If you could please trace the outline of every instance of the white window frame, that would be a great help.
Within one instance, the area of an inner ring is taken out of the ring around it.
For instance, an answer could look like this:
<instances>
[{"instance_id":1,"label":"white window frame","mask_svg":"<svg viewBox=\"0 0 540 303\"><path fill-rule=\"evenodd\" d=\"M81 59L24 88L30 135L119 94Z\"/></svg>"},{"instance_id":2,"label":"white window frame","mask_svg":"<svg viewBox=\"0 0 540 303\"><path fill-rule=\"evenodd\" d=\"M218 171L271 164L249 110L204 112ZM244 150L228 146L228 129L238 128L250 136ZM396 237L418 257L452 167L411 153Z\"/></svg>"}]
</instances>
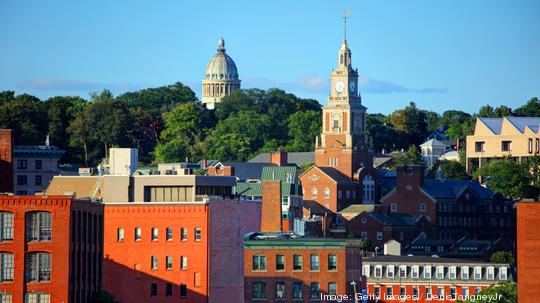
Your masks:
<instances>
[{"instance_id":1,"label":"white window frame","mask_svg":"<svg viewBox=\"0 0 540 303\"><path fill-rule=\"evenodd\" d=\"M489 280L494 280L495 278L495 268L492 266L490 266L486 268L486 279Z\"/></svg>"},{"instance_id":2,"label":"white window frame","mask_svg":"<svg viewBox=\"0 0 540 303\"><path fill-rule=\"evenodd\" d=\"M444 279L444 266L437 266L436 269L436 279Z\"/></svg>"},{"instance_id":3,"label":"white window frame","mask_svg":"<svg viewBox=\"0 0 540 303\"><path fill-rule=\"evenodd\" d=\"M374 269L374 277L377 278L382 278L382 265L376 265Z\"/></svg>"},{"instance_id":4,"label":"white window frame","mask_svg":"<svg viewBox=\"0 0 540 303\"><path fill-rule=\"evenodd\" d=\"M469 266L465 266L461 267L461 279L464 280L468 280L470 276L469 273Z\"/></svg>"},{"instance_id":5,"label":"white window frame","mask_svg":"<svg viewBox=\"0 0 540 303\"><path fill-rule=\"evenodd\" d=\"M499 267L499 280L504 280L505 282L508 278L508 272L507 267Z\"/></svg>"},{"instance_id":6,"label":"white window frame","mask_svg":"<svg viewBox=\"0 0 540 303\"><path fill-rule=\"evenodd\" d=\"M478 280L482 279L482 267L478 266L476 266L475 268L474 266L473 276L474 280ZM478 278L477 275L477 274L479 274Z\"/></svg>"},{"instance_id":7,"label":"white window frame","mask_svg":"<svg viewBox=\"0 0 540 303\"><path fill-rule=\"evenodd\" d=\"M423 272L423 277L426 279L431 279L432 275L431 270L432 272L432 267L430 265L426 265L425 267L424 265Z\"/></svg>"},{"instance_id":8,"label":"white window frame","mask_svg":"<svg viewBox=\"0 0 540 303\"><path fill-rule=\"evenodd\" d=\"M448 278L453 280L456 279L457 274L456 273L457 271L456 266L450 266L448 269Z\"/></svg>"},{"instance_id":9,"label":"white window frame","mask_svg":"<svg viewBox=\"0 0 540 303\"><path fill-rule=\"evenodd\" d=\"M369 264L367 265L363 265L362 271L362 275L367 277L368 279L370 276L370 266Z\"/></svg>"},{"instance_id":10,"label":"white window frame","mask_svg":"<svg viewBox=\"0 0 540 303\"><path fill-rule=\"evenodd\" d=\"M396 203L391 203L390 206L390 211L393 212L397 212L398 210L398 204Z\"/></svg>"},{"instance_id":11,"label":"white window frame","mask_svg":"<svg viewBox=\"0 0 540 303\"><path fill-rule=\"evenodd\" d=\"M411 277L414 279L418 279L419 275L419 266L415 265L416 266L412 266L411 271Z\"/></svg>"},{"instance_id":12,"label":"white window frame","mask_svg":"<svg viewBox=\"0 0 540 303\"><path fill-rule=\"evenodd\" d=\"M394 278L395 274L394 265L389 265L387 266L386 267L386 277L389 278Z\"/></svg>"}]
</instances>

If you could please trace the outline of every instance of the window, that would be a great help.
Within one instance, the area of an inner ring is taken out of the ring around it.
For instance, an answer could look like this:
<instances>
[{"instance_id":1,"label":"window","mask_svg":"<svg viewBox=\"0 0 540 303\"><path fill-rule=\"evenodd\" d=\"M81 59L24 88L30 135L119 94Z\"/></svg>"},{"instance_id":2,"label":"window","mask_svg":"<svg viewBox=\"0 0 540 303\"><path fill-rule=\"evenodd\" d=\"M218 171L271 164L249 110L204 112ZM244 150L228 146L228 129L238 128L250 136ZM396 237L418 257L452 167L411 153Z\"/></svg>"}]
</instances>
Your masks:
<instances>
[{"instance_id":1,"label":"window","mask_svg":"<svg viewBox=\"0 0 540 303\"><path fill-rule=\"evenodd\" d=\"M37 253L28 253L26 256L26 282L41 282L50 281L51 264L51 260L50 253L41 252Z\"/></svg>"},{"instance_id":2,"label":"window","mask_svg":"<svg viewBox=\"0 0 540 303\"><path fill-rule=\"evenodd\" d=\"M195 228L195 241L201 241L202 235L201 228Z\"/></svg>"},{"instance_id":3,"label":"window","mask_svg":"<svg viewBox=\"0 0 540 303\"><path fill-rule=\"evenodd\" d=\"M350 199L350 192L348 189L346 192L346 199Z\"/></svg>"},{"instance_id":4,"label":"window","mask_svg":"<svg viewBox=\"0 0 540 303\"><path fill-rule=\"evenodd\" d=\"M430 279L431 277L431 266L424 266L424 278L426 279Z\"/></svg>"},{"instance_id":5,"label":"window","mask_svg":"<svg viewBox=\"0 0 540 303\"><path fill-rule=\"evenodd\" d=\"M329 271L333 271L337 270L337 255L333 254L329 254L328 257L328 269Z\"/></svg>"},{"instance_id":6,"label":"window","mask_svg":"<svg viewBox=\"0 0 540 303\"><path fill-rule=\"evenodd\" d=\"M185 284L180 284L180 297L184 297L183 298L187 297L187 285Z\"/></svg>"},{"instance_id":7,"label":"window","mask_svg":"<svg viewBox=\"0 0 540 303\"><path fill-rule=\"evenodd\" d=\"M310 288L310 299L320 299L320 287L318 282L312 282Z\"/></svg>"},{"instance_id":8,"label":"window","mask_svg":"<svg viewBox=\"0 0 540 303\"><path fill-rule=\"evenodd\" d=\"M181 230L181 241L187 241L188 237L188 231L187 229L182 227Z\"/></svg>"},{"instance_id":9,"label":"window","mask_svg":"<svg viewBox=\"0 0 540 303\"><path fill-rule=\"evenodd\" d=\"M377 232L376 237L377 240L382 241L383 239L383 232Z\"/></svg>"},{"instance_id":10,"label":"window","mask_svg":"<svg viewBox=\"0 0 540 303\"><path fill-rule=\"evenodd\" d=\"M166 240L168 241L172 241L173 239L173 230L171 228L167 227L166 230Z\"/></svg>"},{"instance_id":11,"label":"window","mask_svg":"<svg viewBox=\"0 0 540 303\"><path fill-rule=\"evenodd\" d=\"M13 213L7 212L0 212L0 242L5 241L12 241L13 239Z\"/></svg>"},{"instance_id":12,"label":"window","mask_svg":"<svg viewBox=\"0 0 540 303\"><path fill-rule=\"evenodd\" d=\"M377 265L376 267L375 265L375 272L374 274L376 278L381 278L382 276L382 267L381 265Z\"/></svg>"},{"instance_id":13,"label":"window","mask_svg":"<svg viewBox=\"0 0 540 303\"><path fill-rule=\"evenodd\" d=\"M502 280L507 280L507 268L505 267L500 267L499 270L499 279Z\"/></svg>"},{"instance_id":14,"label":"window","mask_svg":"<svg viewBox=\"0 0 540 303\"><path fill-rule=\"evenodd\" d=\"M317 190L316 188L312 188L311 193L312 198L317 198Z\"/></svg>"},{"instance_id":15,"label":"window","mask_svg":"<svg viewBox=\"0 0 540 303\"><path fill-rule=\"evenodd\" d=\"M449 266L449 270L448 273L449 279L456 279L456 268L455 266L451 266L450 268Z\"/></svg>"},{"instance_id":16,"label":"window","mask_svg":"<svg viewBox=\"0 0 540 303\"><path fill-rule=\"evenodd\" d=\"M151 237L152 241L157 241L158 239L158 228L152 228L151 231Z\"/></svg>"},{"instance_id":17,"label":"window","mask_svg":"<svg viewBox=\"0 0 540 303\"><path fill-rule=\"evenodd\" d=\"M511 149L511 141L502 141L501 146L501 150L504 151L510 151Z\"/></svg>"},{"instance_id":18,"label":"window","mask_svg":"<svg viewBox=\"0 0 540 303\"><path fill-rule=\"evenodd\" d=\"M28 181L27 183L27 176L25 175L17 175L17 185L27 185Z\"/></svg>"},{"instance_id":19,"label":"window","mask_svg":"<svg viewBox=\"0 0 540 303\"><path fill-rule=\"evenodd\" d=\"M391 206L391 212L397 212L398 210L398 205L395 203L393 203L389 206Z\"/></svg>"},{"instance_id":20,"label":"window","mask_svg":"<svg viewBox=\"0 0 540 303\"><path fill-rule=\"evenodd\" d=\"M371 175L367 175L362 178L363 194L363 202L366 203L370 203L374 202L375 183L374 179Z\"/></svg>"},{"instance_id":21,"label":"window","mask_svg":"<svg viewBox=\"0 0 540 303\"><path fill-rule=\"evenodd\" d=\"M294 256L293 254L293 270L296 270L301 271L302 269L302 255L295 254Z\"/></svg>"},{"instance_id":22,"label":"window","mask_svg":"<svg viewBox=\"0 0 540 303\"><path fill-rule=\"evenodd\" d=\"M166 283L166 290L165 295L168 296L172 296L173 289L173 285L170 283Z\"/></svg>"},{"instance_id":23,"label":"window","mask_svg":"<svg viewBox=\"0 0 540 303\"><path fill-rule=\"evenodd\" d=\"M188 267L188 260L187 256L181 256L180 259L180 267L182 270L186 270Z\"/></svg>"},{"instance_id":24,"label":"window","mask_svg":"<svg viewBox=\"0 0 540 303\"><path fill-rule=\"evenodd\" d=\"M463 287L462 290L462 296L464 297L469 296L469 288L467 287Z\"/></svg>"},{"instance_id":25,"label":"window","mask_svg":"<svg viewBox=\"0 0 540 303\"><path fill-rule=\"evenodd\" d=\"M425 291L426 295L426 299L431 300L432 298L432 290L431 286L426 286Z\"/></svg>"},{"instance_id":26,"label":"window","mask_svg":"<svg viewBox=\"0 0 540 303\"><path fill-rule=\"evenodd\" d=\"M455 287L451 287L450 290L450 296L452 300L455 300L456 298L456 289Z\"/></svg>"},{"instance_id":27,"label":"window","mask_svg":"<svg viewBox=\"0 0 540 303\"><path fill-rule=\"evenodd\" d=\"M324 198L326 199L330 198L330 191L328 187L326 187L323 192Z\"/></svg>"},{"instance_id":28,"label":"window","mask_svg":"<svg viewBox=\"0 0 540 303\"><path fill-rule=\"evenodd\" d=\"M419 276L419 267L417 266L413 266L411 271L411 275L413 279L417 279Z\"/></svg>"},{"instance_id":29,"label":"window","mask_svg":"<svg viewBox=\"0 0 540 303\"><path fill-rule=\"evenodd\" d=\"M392 297L393 295L393 287L391 285L387 285L389 286L386 286L386 296L388 297Z\"/></svg>"},{"instance_id":30,"label":"window","mask_svg":"<svg viewBox=\"0 0 540 303\"><path fill-rule=\"evenodd\" d=\"M444 287L438 287L437 290L437 297L440 299L444 299Z\"/></svg>"},{"instance_id":31,"label":"window","mask_svg":"<svg viewBox=\"0 0 540 303\"><path fill-rule=\"evenodd\" d=\"M364 231L362 231L361 234L361 238L366 239L364 238L368 238L368 233ZM364 217L362 220L362 224L363 223L365 224L367 221Z\"/></svg>"},{"instance_id":32,"label":"window","mask_svg":"<svg viewBox=\"0 0 540 303\"><path fill-rule=\"evenodd\" d=\"M493 280L494 278L494 267L487 267L487 279L489 280Z\"/></svg>"},{"instance_id":33,"label":"window","mask_svg":"<svg viewBox=\"0 0 540 303\"><path fill-rule=\"evenodd\" d=\"M536 153L540 152L540 139L536 138L535 141L535 149Z\"/></svg>"},{"instance_id":34,"label":"window","mask_svg":"<svg viewBox=\"0 0 540 303\"><path fill-rule=\"evenodd\" d=\"M285 270L285 256L283 254L279 254L277 255L276 256L276 270L279 271Z\"/></svg>"},{"instance_id":35,"label":"window","mask_svg":"<svg viewBox=\"0 0 540 303\"><path fill-rule=\"evenodd\" d=\"M27 214L27 241L51 241L51 213L45 212L32 212Z\"/></svg>"},{"instance_id":36,"label":"window","mask_svg":"<svg viewBox=\"0 0 540 303\"><path fill-rule=\"evenodd\" d=\"M363 265L362 271L362 275L367 277L368 279L370 276L370 265Z\"/></svg>"},{"instance_id":37,"label":"window","mask_svg":"<svg viewBox=\"0 0 540 303\"><path fill-rule=\"evenodd\" d=\"M481 279L482 273L482 268L480 267L475 267L474 270L474 279L477 280Z\"/></svg>"},{"instance_id":38,"label":"window","mask_svg":"<svg viewBox=\"0 0 540 303\"><path fill-rule=\"evenodd\" d=\"M418 300L419 296L419 287L417 286L413 286L412 291L413 292L412 297L413 300Z\"/></svg>"},{"instance_id":39,"label":"window","mask_svg":"<svg viewBox=\"0 0 540 303\"><path fill-rule=\"evenodd\" d=\"M375 286L374 289L374 299L376 299L380 298L380 288L379 286Z\"/></svg>"},{"instance_id":40,"label":"window","mask_svg":"<svg viewBox=\"0 0 540 303\"><path fill-rule=\"evenodd\" d=\"M315 254L311 254L310 261L310 270L314 271L318 271L320 269L319 262L319 255Z\"/></svg>"},{"instance_id":41,"label":"window","mask_svg":"<svg viewBox=\"0 0 540 303\"><path fill-rule=\"evenodd\" d=\"M426 203L421 203L420 206L420 212L425 212L427 211L427 207Z\"/></svg>"},{"instance_id":42,"label":"window","mask_svg":"<svg viewBox=\"0 0 540 303\"><path fill-rule=\"evenodd\" d=\"M528 141L528 151L529 153L533 153L533 142L532 138L529 138Z\"/></svg>"},{"instance_id":43,"label":"window","mask_svg":"<svg viewBox=\"0 0 540 303\"><path fill-rule=\"evenodd\" d=\"M4 292L0 292L0 303L12 303L12 294L10 293Z\"/></svg>"},{"instance_id":44,"label":"window","mask_svg":"<svg viewBox=\"0 0 540 303\"><path fill-rule=\"evenodd\" d=\"M406 295L406 288L404 287L400 287L400 297L405 297Z\"/></svg>"},{"instance_id":45,"label":"window","mask_svg":"<svg viewBox=\"0 0 540 303\"><path fill-rule=\"evenodd\" d=\"M124 240L124 229L122 228L118 228L117 231L117 241L119 242L123 242Z\"/></svg>"},{"instance_id":46,"label":"window","mask_svg":"<svg viewBox=\"0 0 540 303\"><path fill-rule=\"evenodd\" d=\"M399 277L404 278L408 277L407 276L407 266L403 265L404 266L400 266L399 271Z\"/></svg>"},{"instance_id":47,"label":"window","mask_svg":"<svg viewBox=\"0 0 540 303\"><path fill-rule=\"evenodd\" d=\"M50 294L46 293L26 293L25 296L25 303L50 303Z\"/></svg>"},{"instance_id":48,"label":"window","mask_svg":"<svg viewBox=\"0 0 540 303\"><path fill-rule=\"evenodd\" d=\"M465 280L469 279L469 267L467 266L463 266L461 269L461 279Z\"/></svg>"},{"instance_id":49,"label":"window","mask_svg":"<svg viewBox=\"0 0 540 303\"><path fill-rule=\"evenodd\" d=\"M475 152L483 152L484 150L484 148L485 142L481 141L482 142L475 142Z\"/></svg>"},{"instance_id":50,"label":"window","mask_svg":"<svg viewBox=\"0 0 540 303\"><path fill-rule=\"evenodd\" d=\"M35 180L34 184L37 186L41 186L42 184L42 176L40 175L35 175L35 179L34 182Z\"/></svg>"},{"instance_id":51,"label":"window","mask_svg":"<svg viewBox=\"0 0 540 303\"><path fill-rule=\"evenodd\" d=\"M173 264L173 257L171 256L166 256L166 269L168 270L172 270ZM172 290L172 285L171 288Z\"/></svg>"},{"instance_id":52,"label":"window","mask_svg":"<svg viewBox=\"0 0 540 303\"><path fill-rule=\"evenodd\" d=\"M331 295L337 295L337 284L334 282L330 282L328 285L328 294Z\"/></svg>"},{"instance_id":53,"label":"window","mask_svg":"<svg viewBox=\"0 0 540 303\"><path fill-rule=\"evenodd\" d=\"M437 266L436 269L436 278L439 279L443 279L444 277L444 267L442 266Z\"/></svg>"},{"instance_id":54,"label":"window","mask_svg":"<svg viewBox=\"0 0 540 303\"><path fill-rule=\"evenodd\" d=\"M2 252L4 253L0 253L0 282L11 281L13 281L14 267L14 256L12 253L8 253Z\"/></svg>"},{"instance_id":55,"label":"window","mask_svg":"<svg viewBox=\"0 0 540 303\"><path fill-rule=\"evenodd\" d=\"M394 266L392 265L388 265L386 269L387 273L387 277L390 278L394 278Z\"/></svg>"},{"instance_id":56,"label":"window","mask_svg":"<svg viewBox=\"0 0 540 303\"><path fill-rule=\"evenodd\" d=\"M253 258L253 271L265 271L266 269L266 256L262 255L254 255Z\"/></svg>"},{"instance_id":57,"label":"window","mask_svg":"<svg viewBox=\"0 0 540 303\"><path fill-rule=\"evenodd\" d=\"M156 296L157 296L158 288L157 284L155 283L151 283L150 288L150 295L151 297Z\"/></svg>"},{"instance_id":58,"label":"window","mask_svg":"<svg viewBox=\"0 0 540 303\"><path fill-rule=\"evenodd\" d=\"M253 285L253 296L252 294L253 299L265 299L266 297L266 284L263 282L255 282Z\"/></svg>"},{"instance_id":59,"label":"window","mask_svg":"<svg viewBox=\"0 0 540 303\"><path fill-rule=\"evenodd\" d=\"M35 169L37 170L41 170L42 168L42 160L38 159L36 160L35 161Z\"/></svg>"},{"instance_id":60,"label":"window","mask_svg":"<svg viewBox=\"0 0 540 303\"><path fill-rule=\"evenodd\" d=\"M141 239L141 228L136 227L134 231L134 237L135 241L140 241Z\"/></svg>"},{"instance_id":61,"label":"window","mask_svg":"<svg viewBox=\"0 0 540 303\"><path fill-rule=\"evenodd\" d=\"M27 169L27 160L17 160L17 169Z\"/></svg>"},{"instance_id":62,"label":"window","mask_svg":"<svg viewBox=\"0 0 540 303\"><path fill-rule=\"evenodd\" d=\"M303 296L302 295L302 282L294 282L293 285L293 299L300 300L301 300Z\"/></svg>"},{"instance_id":63,"label":"window","mask_svg":"<svg viewBox=\"0 0 540 303\"><path fill-rule=\"evenodd\" d=\"M342 199L342 191L340 190L338 190L338 199Z\"/></svg>"},{"instance_id":64,"label":"window","mask_svg":"<svg viewBox=\"0 0 540 303\"><path fill-rule=\"evenodd\" d=\"M276 299L285 299L285 283L283 282L277 282L276 285Z\"/></svg>"},{"instance_id":65,"label":"window","mask_svg":"<svg viewBox=\"0 0 540 303\"><path fill-rule=\"evenodd\" d=\"M151 256L151 269L153 270L157 270L158 268L158 257L156 256Z\"/></svg>"}]
</instances>

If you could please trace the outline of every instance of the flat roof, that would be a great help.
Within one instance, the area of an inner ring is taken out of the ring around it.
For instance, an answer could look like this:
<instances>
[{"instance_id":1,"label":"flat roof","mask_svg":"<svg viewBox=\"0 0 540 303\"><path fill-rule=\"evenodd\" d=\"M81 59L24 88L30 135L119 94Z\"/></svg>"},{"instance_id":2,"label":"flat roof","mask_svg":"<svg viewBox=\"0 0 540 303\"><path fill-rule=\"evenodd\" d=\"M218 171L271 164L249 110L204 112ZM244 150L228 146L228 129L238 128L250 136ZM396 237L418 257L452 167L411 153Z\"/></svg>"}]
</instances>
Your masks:
<instances>
[{"instance_id":1,"label":"flat roof","mask_svg":"<svg viewBox=\"0 0 540 303\"><path fill-rule=\"evenodd\" d=\"M509 264L490 263L488 262L472 260L452 258L447 258L424 256L399 256L388 255L384 256L380 256L368 258L363 258L363 263L397 263L402 264L407 263L411 263L428 264L432 263L441 264L462 264L463 266L470 265L484 265L505 266L509 266Z\"/></svg>"}]
</instances>

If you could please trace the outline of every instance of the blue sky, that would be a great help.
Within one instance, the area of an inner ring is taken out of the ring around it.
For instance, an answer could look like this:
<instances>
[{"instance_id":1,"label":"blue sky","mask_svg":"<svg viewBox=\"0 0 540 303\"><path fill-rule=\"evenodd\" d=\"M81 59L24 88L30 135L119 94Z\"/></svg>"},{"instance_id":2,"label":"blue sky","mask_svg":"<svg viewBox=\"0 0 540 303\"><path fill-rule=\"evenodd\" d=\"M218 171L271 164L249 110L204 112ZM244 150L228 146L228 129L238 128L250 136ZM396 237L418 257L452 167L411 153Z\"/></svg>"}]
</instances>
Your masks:
<instances>
[{"instance_id":1,"label":"blue sky","mask_svg":"<svg viewBox=\"0 0 540 303\"><path fill-rule=\"evenodd\" d=\"M79 95L87 98L89 92L108 88L117 93L168 84L178 81L185 83L200 95L200 84L207 62L215 52L218 36L225 37L227 51L237 64L243 87L279 87L303 97L314 98L325 104L329 88L329 75L337 60L337 54L343 35L341 12L350 11L348 39L352 51L353 63L362 76L360 89L369 112L389 113L414 101L422 108L438 111L457 109L473 112L485 104L518 107L531 97L540 95L540 1L533 0L507 1L460 0L422 1L349 0L193 1L140 1L132 0L52 1L1 0L0 7L0 90L14 90L18 93L27 92L42 98L58 95Z\"/></svg>"}]
</instances>

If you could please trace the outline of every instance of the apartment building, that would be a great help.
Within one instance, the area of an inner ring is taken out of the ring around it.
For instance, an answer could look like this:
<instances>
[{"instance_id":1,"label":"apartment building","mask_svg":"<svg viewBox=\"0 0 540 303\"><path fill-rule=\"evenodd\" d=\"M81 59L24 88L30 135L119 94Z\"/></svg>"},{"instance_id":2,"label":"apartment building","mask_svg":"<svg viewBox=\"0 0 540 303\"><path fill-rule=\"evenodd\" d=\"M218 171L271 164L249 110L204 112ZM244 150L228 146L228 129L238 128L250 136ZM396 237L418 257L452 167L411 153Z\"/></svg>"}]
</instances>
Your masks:
<instances>
[{"instance_id":1,"label":"apartment building","mask_svg":"<svg viewBox=\"0 0 540 303\"><path fill-rule=\"evenodd\" d=\"M232 187L237 183L234 177L218 176L171 175L105 175L85 177L54 177L46 194L71 192L78 196L104 201L104 244L103 287L109 291L121 302L241 302L244 295L243 286L243 234L260 230L261 202L242 199L232 196Z\"/></svg>"},{"instance_id":2,"label":"apartment building","mask_svg":"<svg viewBox=\"0 0 540 303\"><path fill-rule=\"evenodd\" d=\"M500 264L472 261L424 256L379 256L364 259L362 273L367 282L367 292L370 296L370 302L385 302L389 303L398 302L447 302L465 301L471 296L488 287L513 280L510 264Z\"/></svg>"},{"instance_id":3,"label":"apartment building","mask_svg":"<svg viewBox=\"0 0 540 303\"><path fill-rule=\"evenodd\" d=\"M16 145L13 149L14 177L14 193L17 195L32 195L38 192L44 191L53 177L59 174L58 161L65 152L54 146L26 146Z\"/></svg>"},{"instance_id":4,"label":"apartment building","mask_svg":"<svg viewBox=\"0 0 540 303\"><path fill-rule=\"evenodd\" d=\"M245 278L244 293L244 302L254 302L263 300L270 302L309 302L322 300L320 295L354 294L355 289L350 285L353 281L359 285L355 291L360 292L362 255L360 243L356 241L298 237L294 234L274 233L252 233L245 236L244 245L244 274Z\"/></svg>"},{"instance_id":5,"label":"apartment building","mask_svg":"<svg viewBox=\"0 0 540 303\"><path fill-rule=\"evenodd\" d=\"M509 157L518 161L522 161L530 157L540 154L540 135L539 131L540 123L540 118L536 117L504 117L502 118L477 118L474 134L466 137L466 164L467 172L471 173L492 159L499 159L505 157Z\"/></svg>"},{"instance_id":6,"label":"apartment building","mask_svg":"<svg viewBox=\"0 0 540 303\"><path fill-rule=\"evenodd\" d=\"M103 229L103 206L98 203L77 200L69 196L0 196L0 302L48 303L61 302L82 303L89 302L102 283Z\"/></svg>"}]
</instances>

